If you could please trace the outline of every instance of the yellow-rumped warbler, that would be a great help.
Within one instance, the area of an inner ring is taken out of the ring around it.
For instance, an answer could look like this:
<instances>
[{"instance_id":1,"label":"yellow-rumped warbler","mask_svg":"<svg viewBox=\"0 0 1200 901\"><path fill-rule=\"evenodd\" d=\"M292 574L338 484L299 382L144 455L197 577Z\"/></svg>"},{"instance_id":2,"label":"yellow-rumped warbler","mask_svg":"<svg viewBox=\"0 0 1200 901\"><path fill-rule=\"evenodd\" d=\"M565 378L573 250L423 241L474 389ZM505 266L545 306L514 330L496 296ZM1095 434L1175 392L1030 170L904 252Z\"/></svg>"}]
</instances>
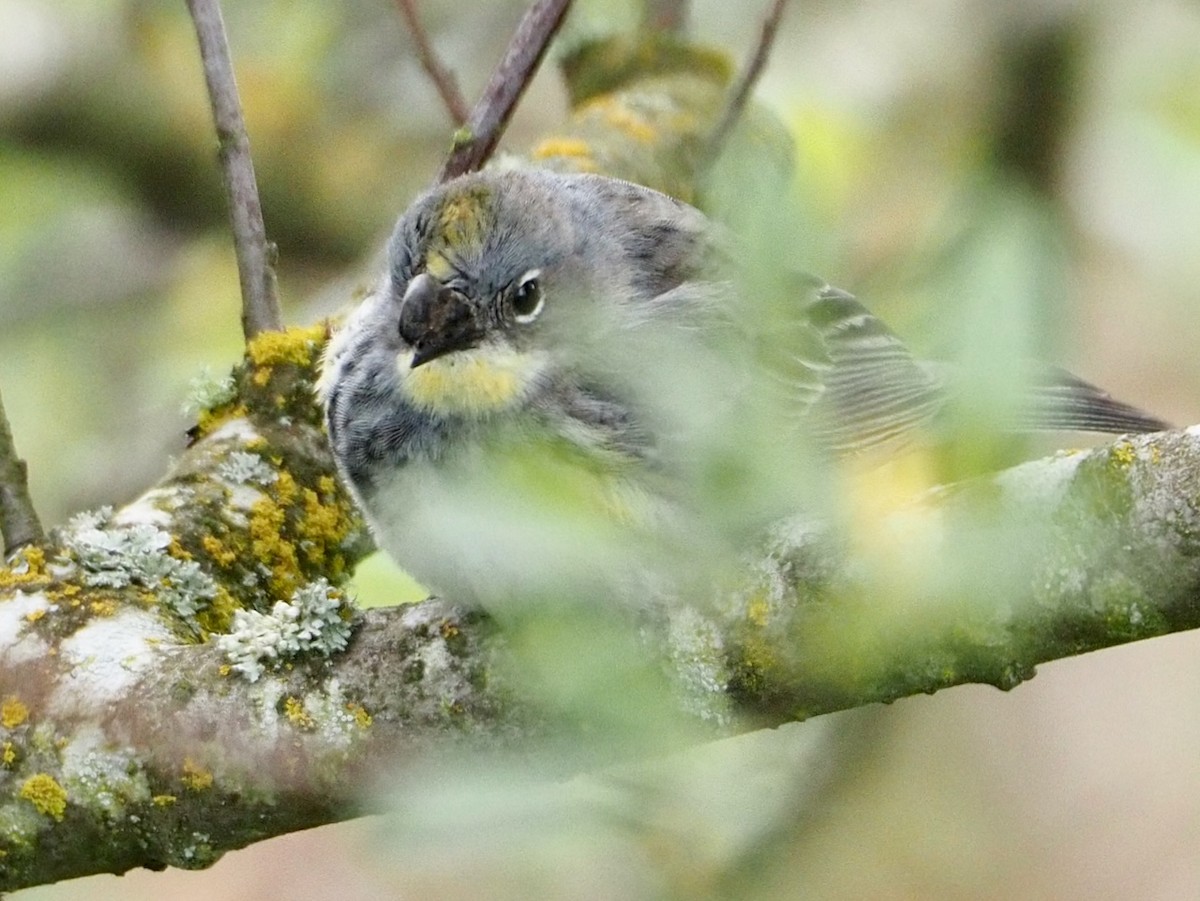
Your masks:
<instances>
[{"instance_id":1,"label":"yellow-rumped warbler","mask_svg":"<svg viewBox=\"0 0 1200 901\"><path fill-rule=\"evenodd\" d=\"M687 545L700 556L708 552L693 522L713 514L696 499L715 487L728 489L716 506L739 507L738 523L783 514L798 496L785 477L813 459L901 440L934 420L947 397L946 367L916 361L897 338L850 295L805 277L792 277L779 304L736 288L725 237L697 209L648 188L601 176L516 170L470 174L428 191L401 217L390 242L388 270L378 289L357 308L330 344L320 387L335 459L385 550L427 587L461 600L575 584L608 585L640 555ZM1118 432L1156 430L1165 424L1058 370L1034 380L1018 425ZM747 475L764 460L767 477Z\"/></svg>"}]
</instances>

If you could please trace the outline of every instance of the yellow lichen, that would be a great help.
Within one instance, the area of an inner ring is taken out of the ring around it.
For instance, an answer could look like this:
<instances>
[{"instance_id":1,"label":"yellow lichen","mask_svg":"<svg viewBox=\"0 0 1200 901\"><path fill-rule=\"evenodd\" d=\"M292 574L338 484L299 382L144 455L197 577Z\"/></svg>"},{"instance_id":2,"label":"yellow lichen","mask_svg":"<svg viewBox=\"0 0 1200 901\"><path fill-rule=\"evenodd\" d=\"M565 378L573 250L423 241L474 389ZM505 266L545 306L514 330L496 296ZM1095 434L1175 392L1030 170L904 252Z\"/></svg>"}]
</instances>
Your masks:
<instances>
[{"instance_id":1,"label":"yellow lichen","mask_svg":"<svg viewBox=\"0 0 1200 901\"><path fill-rule=\"evenodd\" d=\"M222 543L216 536L210 534L204 536L200 541L205 551L219 566L226 567L232 566L237 560L238 556L236 552Z\"/></svg>"},{"instance_id":2,"label":"yellow lichen","mask_svg":"<svg viewBox=\"0 0 1200 901\"><path fill-rule=\"evenodd\" d=\"M770 609L770 605L764 597L757 595L750 600L746 608L746 615L747 619L751 624L760 628L764 627L768 624Z\"/></svg>"},{"instance_id":3,"label":"yellow lichen","mask_svg":"<svg viewBox=\"0 0 1200 901\"><path fill-rule=\"evenodd\" d=\"M221 424L229 420L245 417L249 411L243 403L235 405L200 411L197 421L196 432L197 436L201 437L208 434Z\"/></svg>"},{"instance_id":4,"label":"yellow lichen","mask_svg":"<svg viewBox=\"0 0 1200 901\"><path fill-rule=\"evenodd\" d=\"M218 674L222 677L227 677L233 672L232 665L228 664L222 664L218 669Z\"/></svg>"},{"instance_id":5,"label":"yellow lichen","mask_svg":"<svg viewBox=\"0 0 1200 901\"><path fill-rule=\"evenodd\" d=\"M302 328L292 328L282 332L274 331L261 332L248 342L247 353L252 363L258 367L286 364L305 366L312 364L315 353L325 339L325 324L318 324L313 326Z\"/></svg>"},{"instance_id":6,"label":"yellow lichen","mask_svg":"<svg viewBox=\"0 0 1200 901\"><path fill-rule=\"evenodd\" d=\"M59 822L64 818L67 802L67 792L51 775L39 773L32 776L23 783L19 793L21 798L30 802L35 809L44 816L49 816Z\"/></svg>"},{"instance_id":7,"label":"yellow lichen","mask_svg":"<svg viewBox=\"0 0 1200 901\"><path fill-rule=\"evenodd\" d=\"M301 576L295 547L284 535L287 511L272 499L264 498L254 504L251 510L249 529L251 537L251 552L254 559L268 566L271 572L270 586L275 597L288 598L304 580Z\"/></svg>"},{"instance_id":8,"label":"yellow lichen","mask_svg":"<svg viewBox=\"0 0 1200 901\"><path fill-rule=\"evenodd\" d=\"M373 718L367 710L361 705L353 702L346 703L346 708L353 716L357 725L361 728L365 729L371 726L373 722Z\"/></svg>"},{"instance_id":9,"label":"yellow lichen","mask_svg":"<svg viewBox=\"0 0 1200 901\"><path fill-rule=\"evenodd\" d=\"M25 620L30 623L34 623L43 618L47 612L45 608L39 608L28 612L30 613L25 614Z\"/></svg>"},{"instance_id":10,"label":"yellow lichen","mask_svg":"<svg viewBox=\"0 0 1200 901\"><path fill-rule=\"evenodd\" d=\"M224 585L217 585L216 593L207 608L195 615L196 621L207 634L228 632L233 619L234 613L243 607Z\"/></svg>"},{"instance_id":11,"label":"yellow lichen","mask_svg":"<svg viewBox=\"0 0 1200 901\"><path fill-rule=\"evenodd\" d=\"M188 756L184 761L180 780L187 790L197 792L210 788L214 780L213 773Z\"/></svg>"},{"instance_id":12,"label":"yellow lichen","mask_svg":"<svg viewBox=\"0 0 1200 901\"><path fill-rule=\"evenodd\" d=\"M279 470L277 478L272 487L272 493L279 505L290 506L295 500L298 493L298 487L293 475L286 470L282 469L282 460L274 457L271 462Z\"/></svg>"},{"instance_id":13,"label":"yellow lichen","mask_svg":"<svg viewBox=\"0 0 1200 901\"><path fill-rule=\"evenodd\" d=\"M0 725L7 729L13 729L25 723L29 715L28 707L14 695L6 698L0 706Z\"/></svg>"},{"instance_id":14,"label":"yellow lichen","mask_svg":"<svg viewBox=\"0 0 1200 901\"><path fill-rule=\"evenodd\" d=\"M99 617L114 616L119 607L114 599L101 599L89 603L88 606L92 613ZM153 603L156 599L151 595L143 594L141 598L144 602L149 602Z\"/></svg>"},{"instance_id":15,"label":"yellow lichen","mask_svg":"<svg viewBox=\"0 0 1200 901\"><path fill-rule=\"evenodd\" d=\"M1112 458L1117 464L1124 468L1133 464L1137 458L1137 454L1135 448L1130 444L1126 442L1121 442L1113 447L1111 452Z\"/></svg>"},{"instance_id":16,"label":"yellow lichen","mask_svg":"<svg viewBox=\"0 0 1200 901\"><path fill-rule=\"evenodd\" d=\"M0 565L0 589L23 586L46 582L48 578L45 569L45 553L40 547L28 546L18 551L7 566Z\"/></svg>"},{"instance_id":17,"label":"yellow lichen","mask_svg":"<svg viewBox=\"0 0 1200 901\"><path fill-rule=\"evenodd\" d=\"M293 696L288 696L284 702L284 712L291 723L303 731L312 731L316 726L316 722L306 709L302 700Z\"/></svg>"},{"instance_id":18,"label":"yellow lichen","mask_svg":"<svg viewBox=\"0 0 1200 901\"><path fill-rule=\"evenodd\" d=\"M17 754L13 743L9 741L5 741L0 747L0 765L7 769L15 762Z\"/></svg>"},{"instance_id":19,"label":"yellow lichen","mask_svg":"<svg viewBox=\"0 0 1200 901\"><path fill-rule=\"evenodd\" d=\"M534 159L545 159L555 157L586 158L590 159L593 155L592 147L586 141L576 138L552 138L541 140L532 150L530 156Z\"/></svg>"},{"instance_id":20,"label":"yellow lichen","mask_svg":"<svg viewBox=\"0 0 1200 901\"><path fill-rule=\"evenodd\" d=\"M319 495L311 489L304 489L304 517L299 525L299 538L305 549L305 556L311 564L319 566L325 563L325 548L338 544L345 535L349 523L344 511L337 503L323 504Z\"/></svg>"},{"instance_id":21,"label":"yellow lichen","mask_svg":"<svg viewBox=\"0 0 1200 901\"><path fill-rule=\"evenodd\" d=\"M155 806L164 807L172 805L177 802L177 798L175 795L167 794L160 794L152 796L151 801Z\"/></svg>"}]
</instances>

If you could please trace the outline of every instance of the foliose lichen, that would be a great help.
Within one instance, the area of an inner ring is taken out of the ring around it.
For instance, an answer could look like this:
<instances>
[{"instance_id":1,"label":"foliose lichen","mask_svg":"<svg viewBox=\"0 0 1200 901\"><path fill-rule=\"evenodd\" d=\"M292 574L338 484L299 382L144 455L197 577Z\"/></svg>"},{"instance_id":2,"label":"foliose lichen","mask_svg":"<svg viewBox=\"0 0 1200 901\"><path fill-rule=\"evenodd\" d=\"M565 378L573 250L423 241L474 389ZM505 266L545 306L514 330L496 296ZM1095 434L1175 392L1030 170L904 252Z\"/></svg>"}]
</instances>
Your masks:
<instances>
[{"instance_id":1,"label":"foliose lichen","mask_svg":"<svg viewBox=\"0 0 1200 901\"><path fill-rule=\"evenodd\" d=\"M148 523L119 525L112 522L112 507L104 508L79 514L71 519L63 535L63 544L70 556L80 567L84 584L96 588L121 589L137 585L153 592L161 602L187 621L209 605L217 594L216 582L194 561L171 556L172 537L168 532Z\"/></svg>"},{"instance_id":2,"label":"foliose lichen","mask_svg":"<svg viewBox=\"0 0 1200 901\"><path fill-rule=\"evenodd\" d=\"M229 661L232 669L253 683L268 669L288 660L307 654L315 654L326 657L345 648L351 634L350 609L342 592L334 587L323 577L296 589L289 601L277 601L269 613L250 610L240 610L234 613L232 627L229 633L218 638L218 645Z\"/></svg>"}]
</instances>

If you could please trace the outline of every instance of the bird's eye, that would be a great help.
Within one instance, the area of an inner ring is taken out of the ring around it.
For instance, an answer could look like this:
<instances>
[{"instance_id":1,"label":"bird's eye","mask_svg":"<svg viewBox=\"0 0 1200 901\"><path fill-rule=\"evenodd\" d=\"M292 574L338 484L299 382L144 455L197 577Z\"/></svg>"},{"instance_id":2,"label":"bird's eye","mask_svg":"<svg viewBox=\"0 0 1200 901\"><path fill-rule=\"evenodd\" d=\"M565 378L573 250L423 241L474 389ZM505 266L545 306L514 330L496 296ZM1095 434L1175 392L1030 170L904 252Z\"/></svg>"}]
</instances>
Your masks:
<instances>
[{"instance_id":1,"label":"bird's eye","mask_svg":"<svg viewBox=\"0 0 1200 901\"><path fill-rule=\"evenodd\" d=\"M539 280L540 270L534 269L523 275L512 295L511 302L515 321L521 324L528 324L535 320L540 314L544 306L544 296Z\"/></svg>"}]
</instances>

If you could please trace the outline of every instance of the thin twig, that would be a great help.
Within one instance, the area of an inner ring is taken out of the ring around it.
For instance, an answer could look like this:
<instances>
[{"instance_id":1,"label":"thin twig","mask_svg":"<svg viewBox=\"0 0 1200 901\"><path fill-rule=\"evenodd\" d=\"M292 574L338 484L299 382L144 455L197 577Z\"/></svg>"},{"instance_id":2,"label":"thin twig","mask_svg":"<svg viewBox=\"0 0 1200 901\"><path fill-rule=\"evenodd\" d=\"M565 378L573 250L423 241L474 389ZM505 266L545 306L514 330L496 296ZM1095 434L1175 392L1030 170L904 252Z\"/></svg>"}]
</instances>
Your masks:
<instances>
[{"instance_id":1,"label":"thin twig","mask_svg":"<svg viewBox=\"0 0 1200 901\"><path fill-rule=\"evenodd\" d=\"M456 134L454 146L439 178L443 182L481 167L491 155L504 131L515 108L537 69L552 39L557 32L571 4L571 0L536 0L526 13L516 30L504 57L497 67L465 126Z\"/></svg>"},{"instance_id":2,"label":"thin twig","mask_svg":"<svg viewBox=\"0 0 1200 901\"><path fill-rule=\"evenodd\" d=\"M453 72L441 63L432 46L417 13L415 0L397 0L397 4L405 20L414 43L422 66L437 90L455 126L462 126L467 120L469 113Z\"/></svg>"},{"instance_id":3,"label":"thin twig","mask_svg":"<svg viewBox=\"0 0 1200 901\"><path fill-rule=\"evenodd\" d=\"M244 337L248 340L260 332L283 329L273 264L274 249L267 241L250 149L220 7L219 0L186 0L195 26L218 139L219 157L227 193L243 303L242 321Z\"/></svg>"},{"instance_id":4,"label":"thin twig","mask_svg":"<svg viewBox=\"0 0 1200 901\"><path fill-rule=\"evenodd\" d=\"M710 135L705 154L706 161L710 164L718 158L730 134L743 112L755 85L764 69L778 29L787 0L773 0L772 6L763 20L759 40L754 52L732 89L727 103L717 124Z\"/></svg>"},{"instance_id":5,"label":"thin twig","mask_svg":"<svg viewBox=\"0 0 1200 901\"><path fill-rule=\"evenodd\" d=\"M4 539L4 555L5 559L20 547L44 541L44 532L28 491L26 463L17 456L14 442L1 397L0 400L0 532Z\"/></svg>"},{"instance_id":6,"label":"thin twig","mask_svg":"<svg viewBox=\"0 0 1200 901\"><path fill-rule=\"evenodd\" d=\"M688 0L644 0L642 18L643 25L650 30L669 33L682 33L686 27L689 10Z\"/></svg>"}]
</instances>

